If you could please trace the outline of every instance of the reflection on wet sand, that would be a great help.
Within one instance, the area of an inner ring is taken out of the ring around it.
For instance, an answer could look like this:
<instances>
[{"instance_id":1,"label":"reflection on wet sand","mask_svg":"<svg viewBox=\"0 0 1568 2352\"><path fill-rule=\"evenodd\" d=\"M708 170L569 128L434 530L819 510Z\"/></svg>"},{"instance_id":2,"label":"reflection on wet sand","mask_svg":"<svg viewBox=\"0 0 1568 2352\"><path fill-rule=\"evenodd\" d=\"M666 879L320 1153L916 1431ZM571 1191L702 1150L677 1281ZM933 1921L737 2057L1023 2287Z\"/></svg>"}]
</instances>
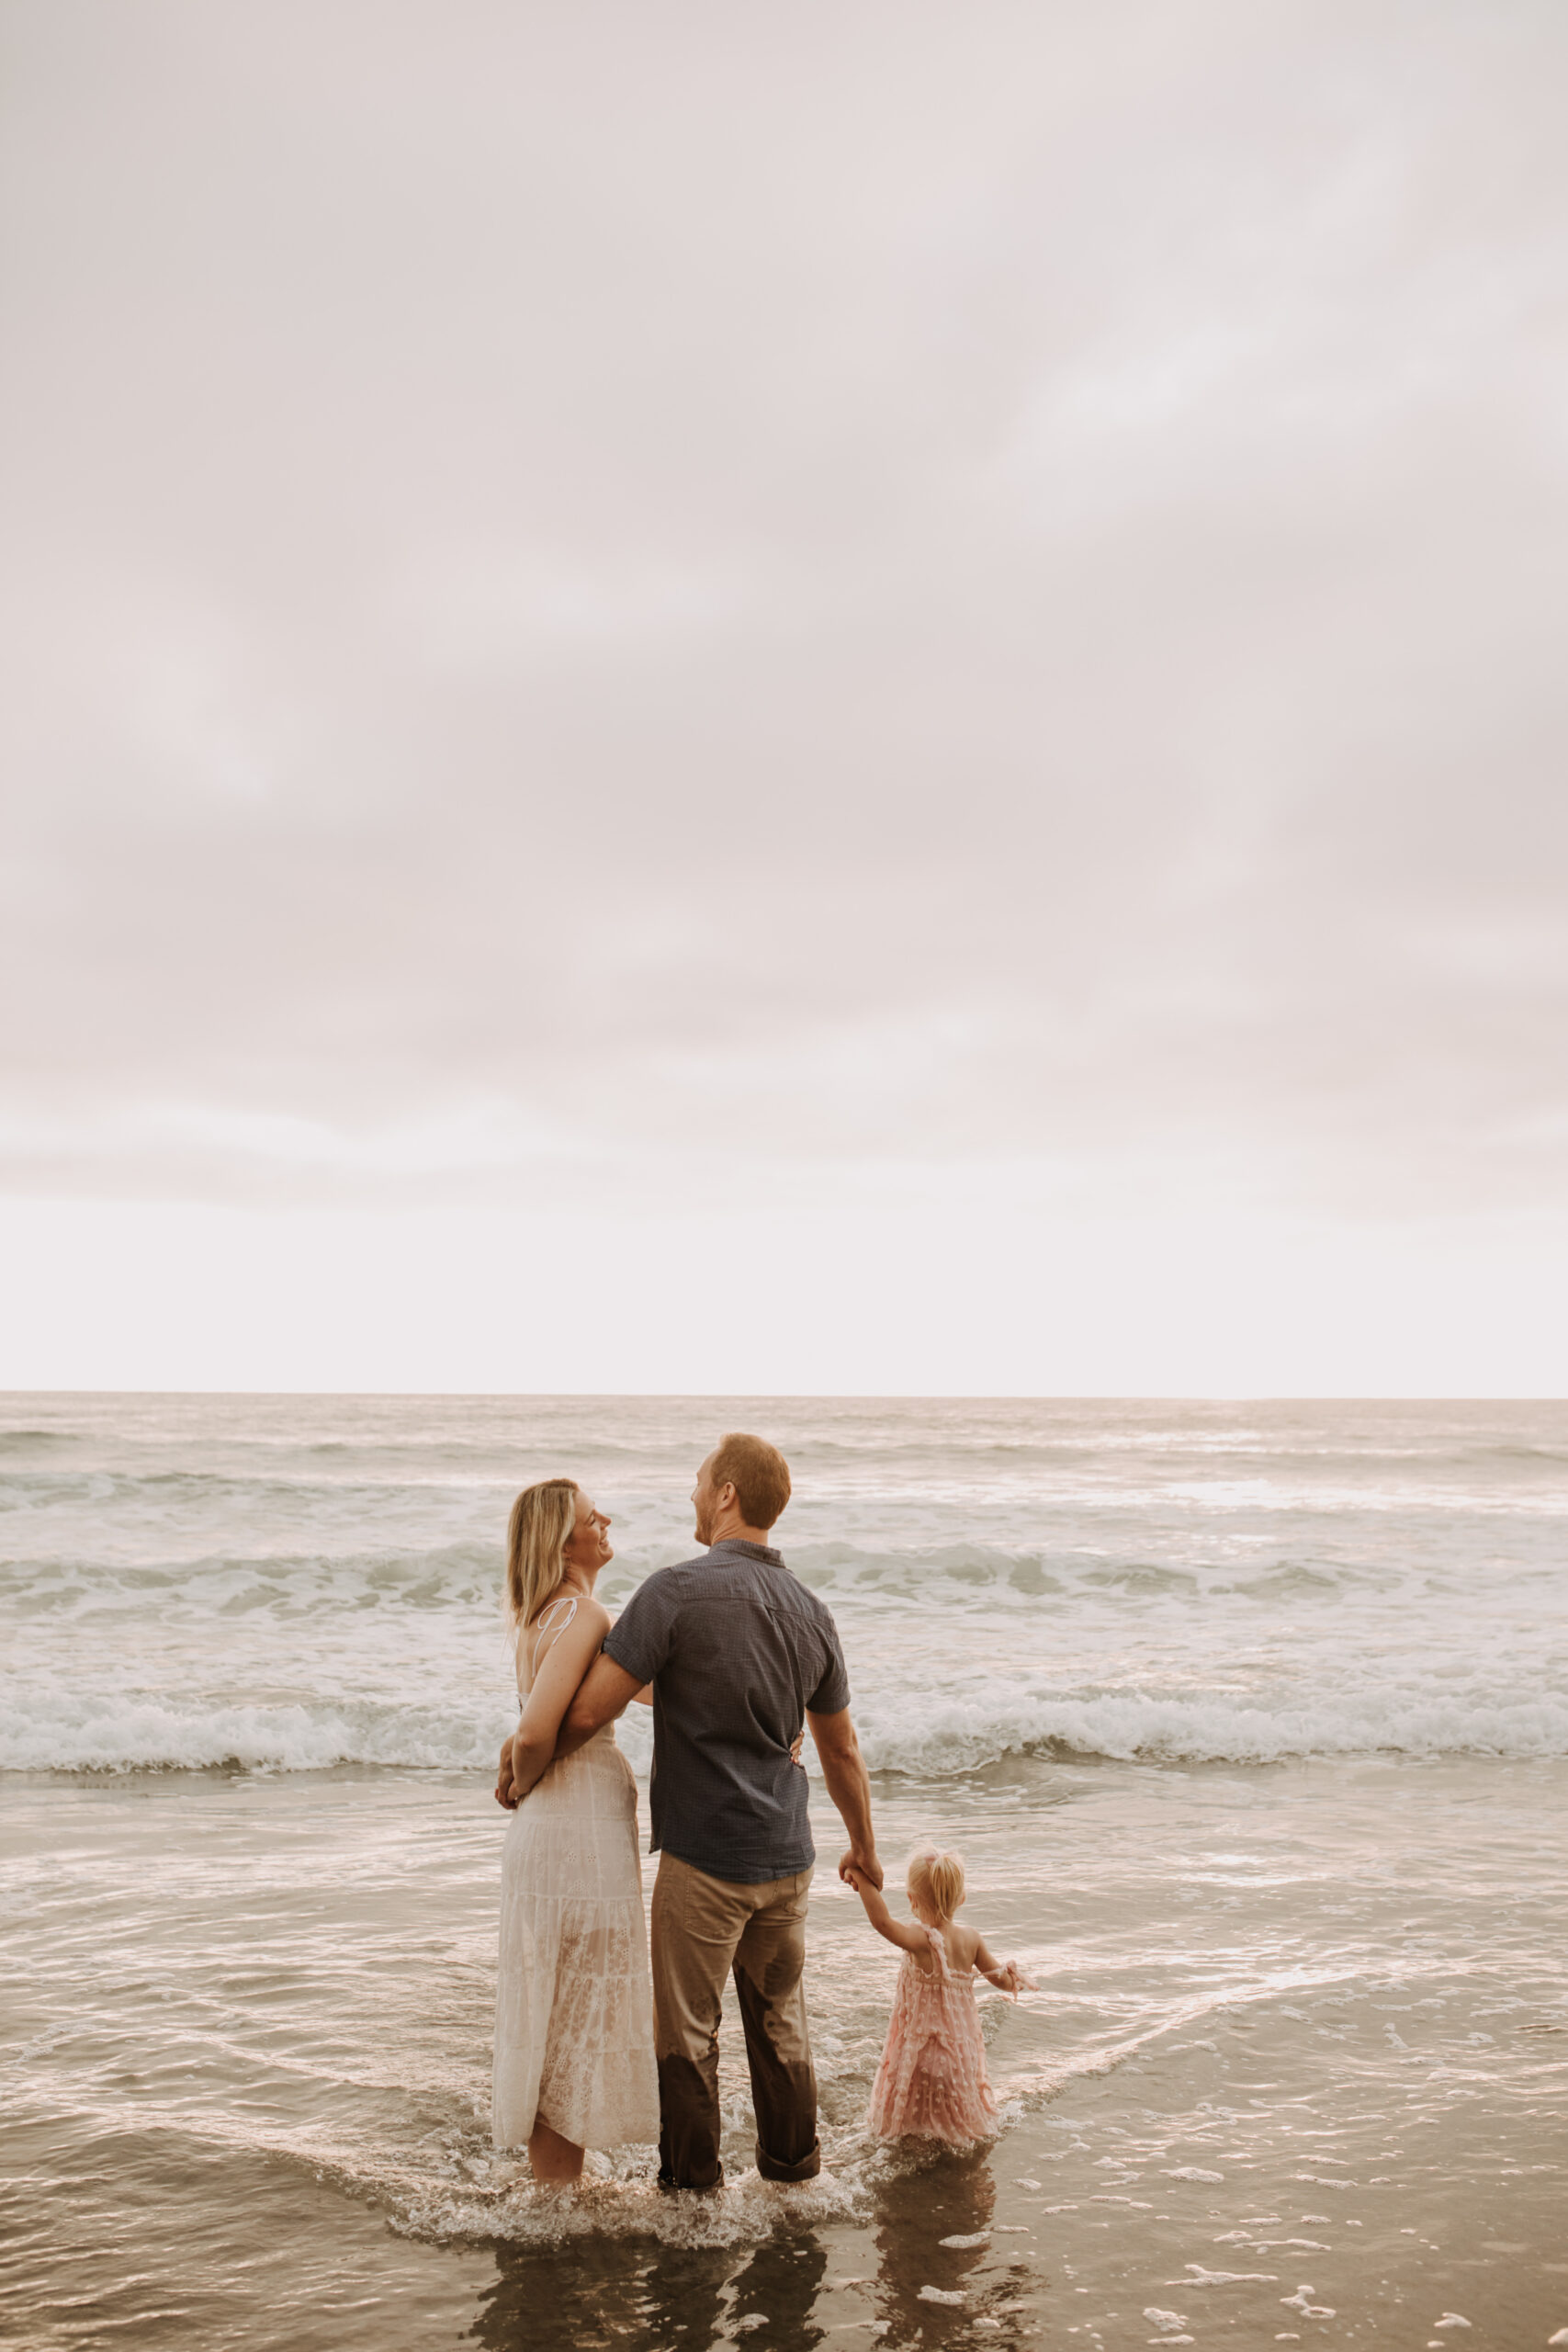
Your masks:
<instances>
[{"instance_id":1,"label":"reflection on wet sand","mask_svg":"<svg viewBox=\"0 0 1568 2352\"><path fill-rule=\"evenodd\" d=\"M491 2352L518 2352L536 2344L546 2314L553 2338L581 2352L623 2352L626 2341L680 2344L688 2352L753 2334L773 2352L812 2352L829 2331L817 2314L828 2264L828 2248L816 2229L792 2230L787 2222L753 2248L660 2246L647 2240L579 2239L558 2248L496 2246L496 2278L483 2297L470 2339ZM996 2193L988 2151L964 2155L933 2154L928 2163L897 2160L875 2188L874 2240L878 2258L865 2332L888 2347L957 2345L979 2326L1001 2347L1022 2340L1011 2280L998 2273L991 2237Z\"/></svg>"},{"instance_id":2,"label":"reflection on wet sand","mask_svg":"<svg viewBox=\"0 0 1568 2352\"><path fill-rule=\"evenodd\" d=\"M987 2152L958 2156L934 2153L928 2166L897 2172L879 2191L875 2237L879 2257L875 2296L883 2344L890 2349L919 2341L928 2346L949 2343L964 2336L986 2310L987 2296L974 2275L987 2259L995 2205L995 2187Z\"/></svg>"},{"instance_id":3,"label":"reflection on wet sand","mask_svg":"<svg viewBox=\"0 0 1568 2352\"><path fill-rule=\"evenodd\" d=\"M738 2262L736 2249L661 2247L641 2241L589 2240L549 2251L496 2247L497 2278L485 2295L470 2339L492 2352L519 2352L537 2345L546 2322L552 2340L582 2352L623 2352L627 2335L642 2343L677 2340L691 2352L705 2352L711 2344L756 2331L773 2352L810 2352L825 2332L810 2319L823 2279L828 2256L817 2238L781 2234L758 2245Z\"/></svg>"}]
</instances>

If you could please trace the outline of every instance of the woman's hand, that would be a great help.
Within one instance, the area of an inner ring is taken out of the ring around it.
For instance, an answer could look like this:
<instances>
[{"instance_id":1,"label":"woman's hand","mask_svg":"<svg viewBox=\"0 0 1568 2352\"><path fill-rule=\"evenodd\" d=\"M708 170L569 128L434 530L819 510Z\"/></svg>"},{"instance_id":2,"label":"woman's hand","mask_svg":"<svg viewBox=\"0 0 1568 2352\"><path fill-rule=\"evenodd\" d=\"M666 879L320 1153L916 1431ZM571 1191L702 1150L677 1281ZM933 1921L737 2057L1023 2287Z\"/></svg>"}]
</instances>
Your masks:
<instances>
[{"instance_id":1,"label":"woman's hand","mask_svg":"<svg viewBox=\"0 0 1568 2352\"><path fill-rule=\"evenodd\" d=\"M515 1810L519 1802L513 1781L513 1740L510 1736L501 1747L495 1792L496 1801L505 1809Z\"/></svg>"}]
</instances>

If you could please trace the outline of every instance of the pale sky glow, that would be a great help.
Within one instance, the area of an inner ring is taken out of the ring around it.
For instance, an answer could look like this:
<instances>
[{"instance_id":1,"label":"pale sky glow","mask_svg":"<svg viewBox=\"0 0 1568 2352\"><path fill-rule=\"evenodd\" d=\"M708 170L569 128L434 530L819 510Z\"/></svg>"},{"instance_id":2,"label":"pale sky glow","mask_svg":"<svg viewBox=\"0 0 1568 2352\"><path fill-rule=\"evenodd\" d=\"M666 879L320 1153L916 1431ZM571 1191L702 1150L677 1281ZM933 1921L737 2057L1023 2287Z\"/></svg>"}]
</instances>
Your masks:
<instances>
[{"instance_id":1,"label":"pale sky glow","mask_svg":"<svg viewBox=\"0 0 1568 2352\"><path fill-rule=\"evenodd\" d=\"M1562 1393L1568 1374L1568 17L1543 4L704 8L0 4L0 463L4 463L0 1125L3 1385L1192 1393Z\"/></svg>"}]
</instances>

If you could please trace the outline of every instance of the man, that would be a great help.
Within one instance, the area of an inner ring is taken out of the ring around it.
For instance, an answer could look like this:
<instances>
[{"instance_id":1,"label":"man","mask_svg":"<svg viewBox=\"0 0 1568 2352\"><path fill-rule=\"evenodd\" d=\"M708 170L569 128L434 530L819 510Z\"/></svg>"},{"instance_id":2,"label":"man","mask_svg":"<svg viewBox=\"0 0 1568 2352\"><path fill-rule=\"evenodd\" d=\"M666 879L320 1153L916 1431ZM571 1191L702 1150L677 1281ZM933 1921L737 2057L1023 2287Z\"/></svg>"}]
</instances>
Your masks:
<instances>
[{"instance_id":1,"label":"man","mask_svg":"<svg viewBox=\"0 0 1568 2352\"><path fill-rule=\"evenodd\" d=\"M741 2009L757 2126L756 2164L765 2179L796 2182L820 2170L816 2087L802 1985L806 1921L814 1858L805 1775L791 1749L808 1723L828 1790L851 1839L840 1871L852 1865L881 1887L866 1772L851 1720L844 1659L831 1615L766 1541L791 1495L788 1467L778 1449L753 1434L728 1434L703 1464L694 1487L695 1535L707 1555L655 1572L630 1600L570 1704L557 1740L557 1755L572 1752L652 1682L655 1734L651 1849L661 1853L652 1905L652 1972L660 2113L660 2180L676 2188L708 2188L722 2181L716 2045L724 1982L732 1970Z\"/></svg>"}]
</instances>

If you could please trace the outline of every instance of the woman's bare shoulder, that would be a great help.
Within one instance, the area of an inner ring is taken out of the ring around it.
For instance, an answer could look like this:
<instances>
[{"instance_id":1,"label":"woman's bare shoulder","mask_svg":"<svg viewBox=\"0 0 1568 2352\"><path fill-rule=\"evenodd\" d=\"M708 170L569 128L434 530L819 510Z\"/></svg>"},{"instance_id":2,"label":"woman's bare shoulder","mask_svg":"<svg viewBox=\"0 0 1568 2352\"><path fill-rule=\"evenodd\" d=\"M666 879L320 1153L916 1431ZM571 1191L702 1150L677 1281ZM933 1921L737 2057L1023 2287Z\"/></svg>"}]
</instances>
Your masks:
<instances>
[{"instance_id":1,"label":"woman's bare shoulder","mask_svg":"<svg viewBox=\"0 0 1568 2352\"><path fill-rule=\"evenodd\" d=\"M581 1594L563 1595L558 1593L546 1602L529 1621L525 1629L528 1635L557 1634L564 1634L570 1628L573 1634L592 1632L601 1639L614 1621L609 1612L596 1599Z\"/></svg>"}]
</instances>

